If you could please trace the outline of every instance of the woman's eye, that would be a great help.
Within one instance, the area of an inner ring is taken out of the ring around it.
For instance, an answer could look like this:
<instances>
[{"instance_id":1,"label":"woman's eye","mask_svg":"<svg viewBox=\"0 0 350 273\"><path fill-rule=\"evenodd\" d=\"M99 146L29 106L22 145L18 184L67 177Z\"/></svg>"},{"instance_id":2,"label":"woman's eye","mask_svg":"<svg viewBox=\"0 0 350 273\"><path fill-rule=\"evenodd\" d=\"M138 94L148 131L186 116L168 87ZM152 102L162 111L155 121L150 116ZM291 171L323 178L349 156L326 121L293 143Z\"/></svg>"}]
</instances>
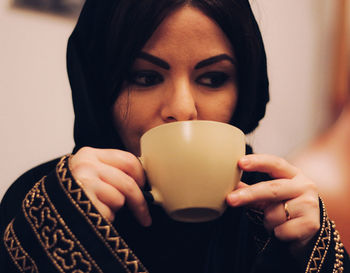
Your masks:
<instances>
[{"instance_id":1,"label":"woman's eye","mask_svg":"<svg viewBox=\"0 0 350 273\"><path fill-rule=\"evenodd\" d=\"M136 72L132 72L130 77L129 81L131 84L135 84L140 86L147 87L159 84L160 83L164 80L162 75L157 72L153 71L134 71Z\"/></svg>"},{"instance_id":2,"label":"woman's eye","mask_svg":"<svg viewBox=\"0 0 350 273\"><path fill-rule=\"evenodd\" d=\"M220 87L226 83L229 77L229 75L223 72L208 72L200 76L196 79L196 82L202 85L207 86L212 88L216 88Z\"/></svg>"}]
</instances>

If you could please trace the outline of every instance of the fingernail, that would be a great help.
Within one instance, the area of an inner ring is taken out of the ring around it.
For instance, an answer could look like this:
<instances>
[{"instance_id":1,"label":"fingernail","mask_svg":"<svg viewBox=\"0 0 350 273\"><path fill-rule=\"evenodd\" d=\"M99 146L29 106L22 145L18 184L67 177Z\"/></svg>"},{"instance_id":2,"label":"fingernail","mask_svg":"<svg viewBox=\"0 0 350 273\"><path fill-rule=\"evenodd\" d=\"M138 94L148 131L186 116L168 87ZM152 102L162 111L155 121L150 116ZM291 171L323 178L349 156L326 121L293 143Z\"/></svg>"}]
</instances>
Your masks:
<instances>
[{"instance_id":1,"label":"fingernail","mask_svg":"<svg viewBox=\"0 0 350 273\"><path fill-rule=\"evenodd\" d=\"M244 157L240 159L240 164L244 166L245 166L249 165L251 161L249 161L251 160L246 157Z\"/></svg>"}]
</instances>

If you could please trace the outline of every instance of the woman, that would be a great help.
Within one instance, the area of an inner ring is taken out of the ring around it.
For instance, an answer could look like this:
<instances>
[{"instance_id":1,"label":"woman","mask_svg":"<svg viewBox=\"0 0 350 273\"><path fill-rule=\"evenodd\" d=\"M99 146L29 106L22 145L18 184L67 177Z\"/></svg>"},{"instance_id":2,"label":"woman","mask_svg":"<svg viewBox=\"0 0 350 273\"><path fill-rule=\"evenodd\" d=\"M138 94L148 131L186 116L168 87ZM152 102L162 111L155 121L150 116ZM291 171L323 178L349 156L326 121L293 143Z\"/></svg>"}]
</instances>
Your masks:
<instances>
[{"instance_id":1,"label":"woman","mask_svg":"<svg viewBox=\"0 0 350 273\"><path fill-rule=\"evenodd\" d=\"M1 260L6 272L181 272L328 272L341 272L348 269L348 258L319 198L315 186L295 168L280 158L268 155L247 155L240 160L239 166L245 173L238 189L227 196L228 210L217 220L199 224L175 222L167 217L162 209L145 200L142 190L148 190L145 176L137 157L139 153L139 139L144 132L160 124L176 121L202 119L231 123L248 133L255 129L263 116L268 98L268 84L264 49L259 30L247 0L196 1L176 0L114 0L92 1L87 0L76 27L69 40L67 59L75 112L75 148L73 154L44 164L26 173L13 184L2 201L1 211L2 253Z\"/></svg>"}]
</instances>

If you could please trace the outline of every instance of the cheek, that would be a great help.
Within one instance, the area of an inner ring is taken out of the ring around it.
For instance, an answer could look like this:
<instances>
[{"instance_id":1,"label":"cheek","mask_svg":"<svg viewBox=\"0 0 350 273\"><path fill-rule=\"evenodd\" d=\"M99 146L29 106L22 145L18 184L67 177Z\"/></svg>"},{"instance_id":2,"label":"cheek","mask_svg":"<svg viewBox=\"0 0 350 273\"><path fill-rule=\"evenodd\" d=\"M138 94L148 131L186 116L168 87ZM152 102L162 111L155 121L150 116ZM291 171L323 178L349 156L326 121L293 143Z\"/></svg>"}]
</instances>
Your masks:
<instances>
[{"instance_id":1,"label":"cheek","mask_svg":"<svg viewBox=\"0 0 350 273\"><path fill-rule=\"evenodd\" d=\"M135 115L132 109L134 108L128 92L121 92L123 93L119 96L114 105L113 110L114 125L123 142L124 145L127 150L135 154L138 153L138 141L135 132L135 122L132 120Z\"/></svg>"},{"instance_id":2,"label":"cheek","mask_svg":"<svg viewBox=\"0 0 350 273\"><path fill-rule=\"evenodd\" d=\"M237 99L237 93L235 87L233 92L232 89L228 92L221 92L215 93L210 96L203 99L201 103L198 104L198 111L200 116L198 117L201 119L213 120L228 123L230 120L236 107Z\"/></svg>"},{"instance_id":3,"label":"cheek","mask_svg":"<svg viewBox=\"0 0 350 273\"><path fill-rule=\"evenodd\" d=\"M113 116L114 124L118 131L123 130L123 126L124 128L127 122L128 124L129 113L128 115L129 109L129 104L128 93L124 90L117 99L113 107Z\"/></svg>"},{"instance_id":4,"label":"cheek","mask_svg":"<svg viewBox=\"0 0 350 273\"><path fill-rule=\"evenodd\" d=\"M113 107L114 123L116 129L121 137L124 144L127 150L137 155L139 151L139 140L142 134L154 126L157 106L158 97L151 96L147 93L142 93L132 90L128 90L128 92L122 92L116 101Z\"/></svg>"}]
</instances>

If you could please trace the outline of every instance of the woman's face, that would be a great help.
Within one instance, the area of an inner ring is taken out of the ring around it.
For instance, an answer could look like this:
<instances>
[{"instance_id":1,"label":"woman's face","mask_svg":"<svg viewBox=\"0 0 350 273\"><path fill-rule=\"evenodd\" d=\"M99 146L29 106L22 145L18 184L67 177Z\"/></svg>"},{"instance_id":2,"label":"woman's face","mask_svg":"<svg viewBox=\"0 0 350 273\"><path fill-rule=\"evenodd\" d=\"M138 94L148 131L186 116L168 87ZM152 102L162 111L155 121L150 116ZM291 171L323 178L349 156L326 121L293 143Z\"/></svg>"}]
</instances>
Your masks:
<instances>
[{"instance_id":1,"label":"woman's face","mask_svg":"<svg viewBox=\"0 0 350 273\"><path fill-rule=\"evenodd\" d=\"M187 6L177 10L165 19L147 42L133 65L131 75L121 93L115 102L113 111L115 124L126 148L135 155L139 155L139 140L143 133L156 126L169 122L191 120L213 120L227 123L231 119L237 100L236 74L235 59L230 42L215 22L197 9Z\"/></svg>"}]
</instances>

